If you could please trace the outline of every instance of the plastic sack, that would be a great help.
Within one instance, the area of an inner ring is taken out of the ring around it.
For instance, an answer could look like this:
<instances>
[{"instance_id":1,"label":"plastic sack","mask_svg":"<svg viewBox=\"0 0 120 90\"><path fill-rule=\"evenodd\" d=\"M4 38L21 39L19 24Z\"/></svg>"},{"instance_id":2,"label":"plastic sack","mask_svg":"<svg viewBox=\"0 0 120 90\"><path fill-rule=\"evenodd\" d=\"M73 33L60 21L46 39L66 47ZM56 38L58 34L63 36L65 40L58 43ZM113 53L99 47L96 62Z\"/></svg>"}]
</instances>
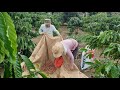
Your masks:
<instances>
[{"instance_id":1,"label":"plastic sack","mask_svg":"<svg viewBox=\"0 0 120 90\"><path fill-rule=\"evenodd\" d=\"M81 63L80 67L81 65L81 70L84 70L90 67L91 66L85 63L88 62L93 62L94 58L94 50L89 49L88 45L84 48L87 49L87 52L83 51L82 54L81 58L81 62L80 65ZM91 53L92 55L92 57L91 58L87 57L86 53Z\"/></svg>"}]
</instances>

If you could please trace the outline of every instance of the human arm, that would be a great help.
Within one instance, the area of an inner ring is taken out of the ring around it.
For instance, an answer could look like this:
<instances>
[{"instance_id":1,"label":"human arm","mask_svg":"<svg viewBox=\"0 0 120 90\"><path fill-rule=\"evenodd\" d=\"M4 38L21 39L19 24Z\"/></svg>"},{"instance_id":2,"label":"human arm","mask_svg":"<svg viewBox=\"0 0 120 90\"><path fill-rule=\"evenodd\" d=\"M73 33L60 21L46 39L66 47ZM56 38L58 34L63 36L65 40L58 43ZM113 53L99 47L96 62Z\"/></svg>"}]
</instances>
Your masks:
<instances>
[{"instance_id":1,"label":"human arm","mask_svg":"<svg viewBox=\"0 0 120 90\"><path fill-rule=\"evenodd\" d=\"M39 29L39 33L42 34L44 34L43 29L43 25L41 25Z\"/></svg>"},{"instance_id":2,"label":"human arm","mask_svg":"<svg viewBox=\"0 0 120 90\"><path fill-rule=\"evenodd\" d=\"M59 37L60 35L60 34L58 30L54 30Z\"/></svg>"},{"instance_id":3,"label":"human arm","mask_svg":"<svg viewBox=\"0 0 120 90\"><path fill-rule=\"evenodd\" d=\"M52 25L53 30L59 37L60 34L58 30L56 29L54 25Z\"/></svg>"},{"instance_id":4,"label":"human arm","mask_svg":"<svg viewBox=\"0 0 120 90\"><path fill-rule=\"evenodd\" d=\"M56 31L56 29L53 25L53 36L59 36L60 36L63 41L63 39L61 35L57 29ZM56 35L54 35L54 34L55 34Z\"/></svg>"},{"instance_id":5,"label":"human arm","mask_svg":"<svg viewBox=\"0 0 120 90\"><path fill-rule=\"evenodd\" d=\"M69 50L67 50L66 54L69 58L70 59L70 63L71 69L73 69L74 59L74 57L71 51Z\"/></svg>"}]
</instances>

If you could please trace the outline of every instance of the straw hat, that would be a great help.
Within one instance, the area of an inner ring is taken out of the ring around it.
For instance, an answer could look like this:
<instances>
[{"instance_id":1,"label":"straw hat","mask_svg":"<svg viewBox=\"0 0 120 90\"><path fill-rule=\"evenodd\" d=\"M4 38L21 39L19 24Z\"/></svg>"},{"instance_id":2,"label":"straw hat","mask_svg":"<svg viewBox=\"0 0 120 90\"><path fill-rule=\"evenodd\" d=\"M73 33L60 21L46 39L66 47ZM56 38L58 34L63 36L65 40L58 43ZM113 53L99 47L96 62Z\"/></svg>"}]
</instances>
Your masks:
<instances>
[{"instance_id":1,"label":"straw hat","mask_svg":"<svg viewBox=\"0 0 120 90\"><path fill-rule=\"evenodd\" d=\"M50 23L51 21L51 19L45 19L45 21L44 19L45 23Z\"/></svg>"},{"instance_id":2,"label":"straw hat","mask_svg":"<svg viewBox=\"0 0 120 90\"><path fill-rule=\"evenodd\" d=\"M51 19L45 19L45 21L51 21Z\"/></svg>"},{"instance_id":3,"label":"straw hat","mask_svg":"<svg viewBox=\"0 0 120 90\"><path fill-rule=\"evenodd\" d=\"M57 58L61 56L62 56L62 55L64 51L64 49L62 43L58 42L52 47L52 52L54 57Z\"/></svg>"}]
</instances>

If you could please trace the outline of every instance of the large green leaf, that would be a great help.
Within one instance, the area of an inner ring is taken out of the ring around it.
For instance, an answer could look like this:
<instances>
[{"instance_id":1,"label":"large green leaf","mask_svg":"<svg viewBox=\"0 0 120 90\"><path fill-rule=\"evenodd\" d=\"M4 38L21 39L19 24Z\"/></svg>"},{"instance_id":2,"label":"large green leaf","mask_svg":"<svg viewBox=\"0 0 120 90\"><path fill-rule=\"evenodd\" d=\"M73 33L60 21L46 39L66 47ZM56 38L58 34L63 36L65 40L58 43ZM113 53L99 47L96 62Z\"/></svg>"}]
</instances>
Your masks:
<instances>
[{"instance_id":1,"label":"large green leaf","mask_svg":"<svg viewBox=\"0 0 120 90\"><path fill-rule=\"evenodd\" d=\"M44 78L48 78L46 74L40 71L41 72L37 72Z\"/></svg>"},{"instance_id":2,"label":"large green leaf","mask_svg":"<svg viewBox=\"0 0 120 90\"><path fill-rule=\"evenodd\" d=\"M86 52L88 50L84 48L80 48L81 53L82 52Z\"/></svg>"},{"instance_id":3,"label":"large green leaf","mask_svg":"<svg viewBox=\"0 0 120 90\"><path fill-rule=\"evenodd\" d=\"M115 48L111 47L113 48L110 48L109 47L105 49L103 53L105 53L109 52L113 49Z\"/></svg>"},{"instance_id":4,"label":"large green leaf","mask_svg":"<svg viewBox=\"0 0 120 90\"><path fill-rule=\"evenodd\" d=\"M33 64L27 56L21 55L21 57L25 63L28 70L30 71L32 69L36 70L35 69L35 68Z\"/></svg>"},{"instance_id":5,"label":"large green leaf","mask_svg":"<svg viewBox=\"0 0 120 90\"><path fill-rule=\"evenodd\" d=\"M114 65L111 69L111 74L112 78L119 78L119 72L118 68Z\"/></svg>"},{"instance_id":6,"label":"large green leaf","mask_svg":"<svg viewBox=\"0 0 120 90\"><path fill-rule=\"evenodd\" d=\"M22 76L22 71L20 63L18 59L17 59L15 64L14 67L15 77L17 78L21 78Z\"/></svg>"},{"instance_id":7,"label":"large green leaf","mask_svg":"<svg viewBox=\"0 0 120 90\"><path fill-rule=\"evenodd\" d=\"M5 54L1 54L0 52L0 63L2 63L5 57Z\"/></svg>"},{"instance_id":8,"label":"large green leaf","mask_svg":"<svg viewBox=\"0 0 120 90\"><path fill-rule=\"evenodd\" d=\"M43 78L47 78L47 75L44 73L40 71L36 72L35 68L33 64L27 56L21 55L21 57L25 63L27 68L30 73L30 77L32 78L33 76L34 78L38 76L35 75L38 74L40 74ZM36 74L35 74L35 73L36 73Z\"/></svg>"},{"instance_id":9,"label":"large green leaf","mask_svg":"<svg viewBox=\"0 0 120 90\"><path fill-rule=\"evenodd\" d=\"M89 65L90 65L91 68L94 68L95 66L96 65L92 62L84 62Z\"/></svg>"},{"instance_id":10,"label":"large green leaf","mask_svg":"<svg viewBox=\"0 0 120 90\"><path fill-rule=\"evenodd\" d=\"M4 46L4 42L0 39L0 48L1 46L0 51L0 63L2 63L5 57L5 54L8 55L8 53Z\"/></svg>"},{"instance_id":11,"label":"large green leaf","mask_svg":"<svg viewBox=\"0 0 120 90\"><path fill-rule=\"evenodd\" d=\"M95 60L95 64L99 65L103 65L102 64L99 60Z\"/></svg>"},{"instance_id":12,"label":"large green leaf","mask_svg":"<svg viewBox=\"0 0 120 90\"><path fill-rule=\"evenodd\" d=\"M15 63L16 59L17 48L17 44L16 40L17 38L15 28L13 23L9 15L5 12L0 12L0 39L4 42L4 46L9 52L9 58L11 59L9 59L11 63Z\"/></svg>"},{"instance_id":13,"label":"large green leaf","mask_svg":"<svg viewBox=\"0 0 120 90\"><path fill-rule=\"evenodd\" d=\"M11 76L11 72L10 71L11 65L8 61L7 59L6 62L4 64L4 78L10 78Z\"/></svg>"},{"instance_id":14,"label":"large green leaf","mask_svg":"<svg viewBox=\"0 0 120 90\"><path fill-rule=\"evenodd\" d=\"M89 65L94 65L94 63L92 62L84 62Z\"/></svg>"},{"instance_id":15,"label":"large green leaf","mask_svg":"<svg viewBox=\"0 0 120 90\"><path fill-rule=\"evenodd\" d=\"M104 65L102 65L97 68L96 69L96 73L98 73L98 74L102 72L102 69L104 69Z\"/></svg>"},{"instance_id":16,"label":"large green leaf","mask_svg":"<svg viewBox=\"0 0 120 90\"><path fill-rule=\"evenodd\" d=\"M112 67L113 63L112 62L108 62L106 66L105 65L105 70L107 73L108 74Z\"/></svg>"},{"instance_id":17,"label":"large green leaf","mask_svg":"<svg viewBox=\"0 0 120 90\"><path fill-rule=\"evenodd\" d=\"M14 49L13 54L14 55L16 55L17 51L17 37L15 27L11 18L7 13L3 13L5 20L6 23L8 27L8 35L9 39L11 42L11 47Z\"/></svg>"}]
</instances>

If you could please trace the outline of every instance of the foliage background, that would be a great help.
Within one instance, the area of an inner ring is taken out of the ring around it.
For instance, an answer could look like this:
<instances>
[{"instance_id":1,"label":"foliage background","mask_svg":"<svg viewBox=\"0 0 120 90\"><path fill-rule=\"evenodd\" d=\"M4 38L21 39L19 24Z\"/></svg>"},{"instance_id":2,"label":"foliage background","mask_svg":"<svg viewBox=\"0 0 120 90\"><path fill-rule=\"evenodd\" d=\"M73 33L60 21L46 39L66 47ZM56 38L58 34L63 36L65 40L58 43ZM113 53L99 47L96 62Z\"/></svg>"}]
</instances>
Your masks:
<instances>
[{"instance_id":1,"label":"foliage background","mask_svg":"<svg viewBox=\"0 0 120 90\"><path fill-rule=\"evenodd\" d=\"M95 71L95 77L116 78L120 77L120 62L119 64L120 56L120 13L118 12L7 12L9 13L4 12L0 12L0 47L1 45L0 52L0 66L4 67L4 78L8 78L9 77L13 78L17 77L17 78L21 77L22 71L20 64L22 61L26 61L26 65L27 64L29 69L32 69L30 68L31 66L33 70L35 66L33 66L28 58L31 54L35 47L35 44L30 40L33 38L38 36L39 35L38 31L40 27L40 25L44 23L44 19L46 18L50 18L57 29L59 30L60 26L65 24L66 23L68 30L69 33L68 36L73 38L77 40L79 43L83 43L83 42L90 46L90 48L94 49L98 48L102 48L103 50L101 54L102 55L104 55L104 60L99 60L96 58L95 62L88 64L91 64ZM28 77L38 77L35 75L39 72L32 72L29 70L32 74ZM78 32L81 30L87 33L86 35L79 35ZM75 34L72 32L76 32L77 29L77 33L75 33Z\"/></svg>"}]
</instances>

